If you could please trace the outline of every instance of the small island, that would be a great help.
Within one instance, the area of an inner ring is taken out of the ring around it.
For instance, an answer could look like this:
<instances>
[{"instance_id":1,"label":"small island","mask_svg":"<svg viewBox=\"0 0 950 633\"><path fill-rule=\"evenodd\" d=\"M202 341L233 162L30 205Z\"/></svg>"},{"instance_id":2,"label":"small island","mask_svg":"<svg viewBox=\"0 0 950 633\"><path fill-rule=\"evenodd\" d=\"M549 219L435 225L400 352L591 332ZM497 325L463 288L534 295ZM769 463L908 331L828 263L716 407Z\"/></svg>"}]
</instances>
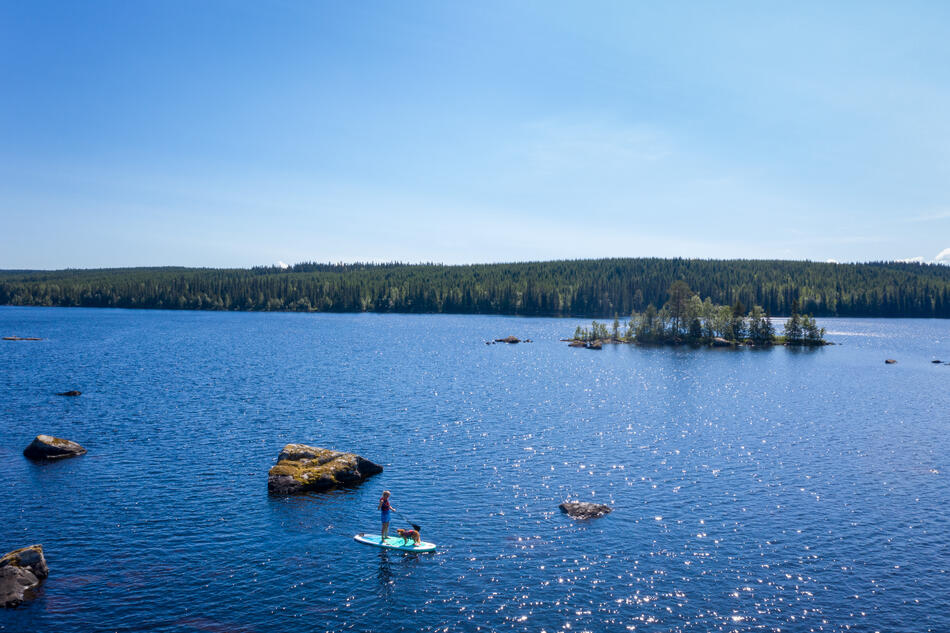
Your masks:
<instances>
[{"instance_id":1,"label":"small island","mask_svg":"<svg viewBox=\"0 0 950 633\"><path fill-rule=\"evenodd\" d=\"M790 316L784 326L783 336L777 334L770 314L759 306L753 306L749 311L738 299L733 306L713 304L710 298L703 300L683 281L676 281L668 290L669 299L659 310L651 304L641 313L633 313L624 330L615 316L612 326L594 321L589 329L578 326L569 342L569 346L600 350L605 343L634 344L736 346L740 345L763 346L777 345L798 346L819 346L831 344L824 339L825 329L819 328L812 316L800 313L798 302L793 302Z\"/></svg>"}]
</instances>

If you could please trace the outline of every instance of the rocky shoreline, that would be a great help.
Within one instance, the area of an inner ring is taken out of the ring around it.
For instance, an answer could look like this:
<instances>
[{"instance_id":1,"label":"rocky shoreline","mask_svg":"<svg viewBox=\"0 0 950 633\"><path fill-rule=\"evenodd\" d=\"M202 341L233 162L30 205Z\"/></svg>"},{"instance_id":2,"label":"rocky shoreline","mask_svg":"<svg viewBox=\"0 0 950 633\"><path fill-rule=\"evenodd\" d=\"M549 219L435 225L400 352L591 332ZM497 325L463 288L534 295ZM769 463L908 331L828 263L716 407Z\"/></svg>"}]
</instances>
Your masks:
<instances>
[{"instance_id":1,"label":"rocky shoreline","mask_svg":"<svg viewBox=\"0 0 950 633\"><path fill-rule=\"evenodd\" d=\"M577 339L562 339L569 347L573 347L596 350L602 350L604 345L616 344L621 345L634 345L646 347L675 347L686 346L698 348L703 347L735 348L742 347L758 348L783 346L788 347L818 347L836 344L830 341L804 342L777 340L773 342L732 341L719 337L715 337L707 341L689 341L678 339L663 341L647 342L617 338Z\"/></svg>"}]
</instances>

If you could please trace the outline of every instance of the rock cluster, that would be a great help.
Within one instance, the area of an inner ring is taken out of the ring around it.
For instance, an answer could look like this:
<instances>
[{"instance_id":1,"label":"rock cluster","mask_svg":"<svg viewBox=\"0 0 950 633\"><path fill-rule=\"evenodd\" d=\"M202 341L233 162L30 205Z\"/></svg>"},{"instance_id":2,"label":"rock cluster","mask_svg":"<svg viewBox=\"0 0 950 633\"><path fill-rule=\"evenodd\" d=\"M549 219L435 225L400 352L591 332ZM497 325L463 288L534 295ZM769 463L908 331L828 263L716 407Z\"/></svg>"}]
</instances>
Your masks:
<instances>
[{"instance_id":1,"label":"rock cluster","mask_svg":"<svg viewBox=\"0 0 950 633\"><path fill-rule=\"evenodd\" d=\"M368 477L382 472L383 467L355 454L341 452L299 444L287 444L278 456L278 463L269 470L268 477L268 491L273 494L285 495L309 491L324 491L340 485L350 485L358 483Z\"/></svg>"},{"instance_id":2,"label":"rock cluster","mask_svg":"<svg viewBox=\"0 0 950 633\"><path fill-rule=\"evenodd\" d=\"M588 341L577 339L571 340L568 344L569 347L576 347L597 350L601 350L603 345L603 341L599 340Z\"/></svg>"},{"instance_id":3,"label":"rock cluster","mask_svg":"<svg viewBox=\"0 0 950 633\"><path fill-rule=\"evenodd\" d=\"M559 507L563 512L576 519L584 519L597 518L611 512L612 508L609 505L586 502L571 502L567 501L560 504Z\"/></svg>"},{"instance_id":4,"label":"rock cluster","mask_svg":"<svg viewBox=\"0 0 950 633\"><path fill-rule=\"evenodd\" d=\"M34 597L34 591L48 575L48 569L41 545L33 545L9 552L0 559L0 607L14 607L26 600Z\"/></svg>"},{"instance_id":5,"label":"rock cluster","mask_svg":"<svg viewBox=\"0 0 950 633\"><path fill-rule=\"evenodd\" d=\"M77 443L72 441L42 434L37 436L23 452L26 457L35 460L53 460L71 457L86 454L87 450Z\"/></svg>"}]
</instances>

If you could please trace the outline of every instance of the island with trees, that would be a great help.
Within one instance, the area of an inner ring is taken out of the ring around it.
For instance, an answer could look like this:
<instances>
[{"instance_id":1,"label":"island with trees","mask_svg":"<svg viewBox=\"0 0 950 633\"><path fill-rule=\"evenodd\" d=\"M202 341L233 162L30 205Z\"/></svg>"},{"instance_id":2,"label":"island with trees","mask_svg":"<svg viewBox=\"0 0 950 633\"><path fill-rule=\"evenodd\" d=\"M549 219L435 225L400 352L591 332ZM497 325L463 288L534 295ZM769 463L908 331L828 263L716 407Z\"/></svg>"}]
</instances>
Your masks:
<instances>
[{"instance_id":1,"label":"island with trees","mask_svg":"<svg viewBox=\"0 0 950 633\"><path fill-rule=\"evenodd\" d=\"M704 300L692 291L686 282L678 280L669 287L667 300L659 310L652 303L641 313L633 313L624 329L616 316L611 326L594 320L589 329L578 326L569 342L570 346L600 349L604 343L632 343L636 344L733 346L742 345L765 346L779 344L794 346L817 346L830 344L824 338L825 328L819 328L811 315L801 314L797 301L792 303L790 316L784 324L782 335L778 335L769 312L756 304L749 310L738 300L731 306L714 304L709 297Z\"/></svg>"}]
</instances>

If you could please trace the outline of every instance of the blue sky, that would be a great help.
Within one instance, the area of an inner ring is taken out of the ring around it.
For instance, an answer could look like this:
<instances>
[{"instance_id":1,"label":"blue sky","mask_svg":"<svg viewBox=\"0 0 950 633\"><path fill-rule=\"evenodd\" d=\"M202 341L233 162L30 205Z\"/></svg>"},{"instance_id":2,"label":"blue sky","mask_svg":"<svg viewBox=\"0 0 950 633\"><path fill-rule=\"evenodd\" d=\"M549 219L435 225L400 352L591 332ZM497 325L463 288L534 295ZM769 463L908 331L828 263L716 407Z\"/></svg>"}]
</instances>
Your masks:
<instances>
[{"instance_id":1,"label":"blue sky","mask_svg":"<svg viewBox=\"0 0 950 633\"><path fill-rule=\"evenodd\" d=\"M305 261L434 261L454 263L622 256L803 259L849 261L909 259L950 262L950 3L800 2L796 3L472 2L48 2L0 0L0 269L160 265L239 266Z\"/></svg>"}]
</instances>

